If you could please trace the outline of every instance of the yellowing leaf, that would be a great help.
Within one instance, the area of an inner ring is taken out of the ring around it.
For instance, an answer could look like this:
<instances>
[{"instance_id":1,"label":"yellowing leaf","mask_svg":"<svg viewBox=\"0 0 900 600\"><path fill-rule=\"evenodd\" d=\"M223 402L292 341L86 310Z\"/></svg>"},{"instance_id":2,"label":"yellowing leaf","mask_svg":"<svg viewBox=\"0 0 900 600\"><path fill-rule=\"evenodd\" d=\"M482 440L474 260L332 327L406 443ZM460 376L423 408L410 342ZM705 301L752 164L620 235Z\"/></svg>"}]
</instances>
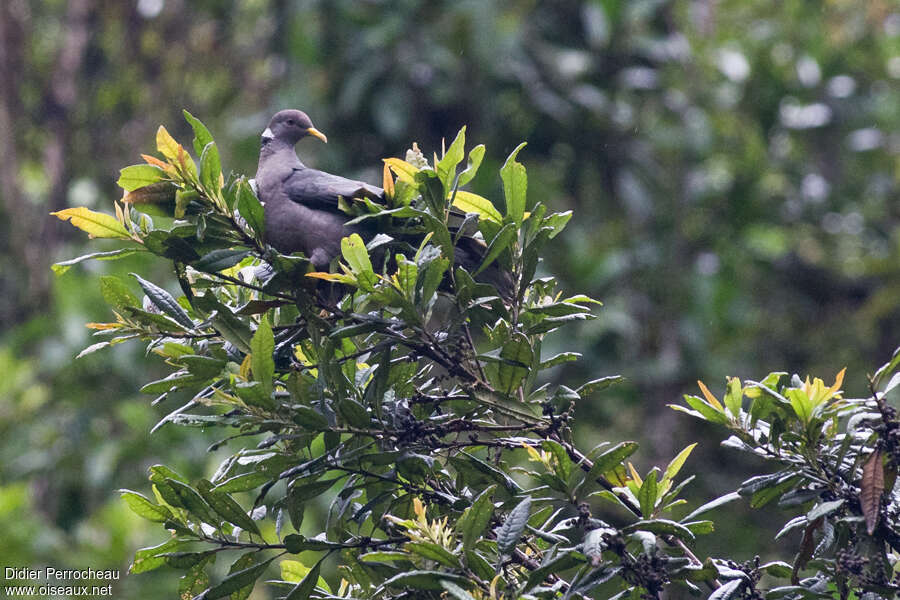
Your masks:
<instances>
[{"instance_id":1,"label":"yellowing leaf","mask_svg":"<svg viewBox=\"0 0 900 600\"><path fill-rule=\"evenodd\" d=\"M92 322L84 324L86 328L97 330L109 330L118 329L124 326L122 323L101 323Z\"/></svg>"},{"instance_id":2,"label":"yellowing leaf","mask_svg":"<svg viewBox=\"0 0 900 600\"><path fill-rule=\"evenodd\" d=\"M74 226L86 232L93 238L107 238L130 239L130 234L116 218L110 215L89 210L85 207L76 207L50 213L64 221L68 221Z\"/></svg>"},{"instance_id":3,"label":"yellowing leaf","mask_svg":"<svg viewBox=\"0 0 900 600\"><path fill-rule=\"evenodd\" d=\"M642 485L643 481L639 474L631 462L628 462L627 465L631 478L638 486Z\"/></svg>"},{"instance_id":4,"label":"yellowing leaf","mask_svg":"<svg viewBox=\"0 0 900 600\"><path fill-rule=\"evenodd\" d=\"M383 159L384 163L395 173L400 180L408 184L415 185L415 174L420 170L404 160L396 158L386 158L388 159Z\"/></svg>"},{"instance_id":5,"label":"yellowing leaf","mask_svg":"<svg viewBox=\"0 0 900 600\"><path fill-rule=\"evenodd\" d=\"M334 282L343 283L353 285L357 284L355 278L351 275L323 272L312 272L307 274L304 276Z\"/></svg>"},{"instance_id":6,"label":"yellowing leaf","mask_svg":"<svg viewBox=\"0 0 900 600\"><path fill-rule=\"evenodd\" d=\"M394 197L395 191L394 180L389 167L386 163L383 168L383 188L385 192L386 199L390 200Z\"/></svg>"},{"instance_id":7,"label":"yellowing leaf","mask_svg":"<svg viewBox=\"0 0 900 600\"><path fill-rule=\"evenodd\" d=\"M697 382L707 402L716 408L717 410L722 411L723 409L722 405L708 389L703 382L698 380Z\"/></svg>"},{"instance_id":8,"label":"yellowing leaf","mask_svg":"<svg viewBox=\"0 0 900 600\"><path fill-rule=\"evenodd\" d=\"M158 150L162 155L171 160L178 160L180 144L171 136L162 124L157 131L156 140Z\"/></svg>"},{"instance_id":9,"label":"yellowing leaf","mask_svg":"<svg viewBox=\"0 0 900 600\"><path fill-rule=\"evenodd\" d=\"M692 451L696 447L697 443L693 443L685 448L670 462L665 471L662 481L666 482L672 480L678 473Z\"/></svg>"},{"instance_id":10,"label":"yellowing leaf","mask_svg":"<svg viewBox=\"0 0 900 600\"><path fill-rule=\"evenodd\" d=\"M462 190L457 190L453 202L453 206L468 213L475 213L483 217L498 223L502 222L502 215L487 198L474 193Z\"/></svg>"},{"instance_id":11,"label":"yellowing leaf","mask_svg":"<svg viewBox=\"0 0 900 600\"><path fill-rule=\"evenodd\" d=\"M842 385L846 370L846 366L837 374L836 379L834 385L830 387L827 391L830 397L837 393L840 389Z\"/></svg>"}]
</instances>

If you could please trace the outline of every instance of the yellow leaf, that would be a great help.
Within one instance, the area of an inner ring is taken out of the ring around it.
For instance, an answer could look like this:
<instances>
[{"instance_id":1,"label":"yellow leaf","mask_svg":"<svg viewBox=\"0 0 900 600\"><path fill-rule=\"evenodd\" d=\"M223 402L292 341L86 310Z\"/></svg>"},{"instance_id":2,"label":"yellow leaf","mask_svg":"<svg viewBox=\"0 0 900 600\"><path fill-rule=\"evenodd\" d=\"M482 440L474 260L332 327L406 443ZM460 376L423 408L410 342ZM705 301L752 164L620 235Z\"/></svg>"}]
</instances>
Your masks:
<instances>
[{"instance_id":1,"label":"yellow leaf","mask_svg":"<svg viewBox=\"0 0 900 600\"><path fill-rule=\"evenodd\" d=\"M385 192L386 199L389 200L393 199L395 192L394 180L389 167L386 163L383 169L383 188Z\"/></svg>"},{"instance_id":2,"label":"yellow leaf","mask_svg":"<svg viewBox=\"0 0 900 600\"><path fill-rule=\"evenodd\" d=\"M724 410L721 404L715 397L708 389L703 382L698 380L697 382L703 394L707 401L719 411L723 411Z\"/></svg>"},{"instance_id":3,"label":"yellow leaf","mask_svg":"<svg viewBox=\"0 0 900 600\"><path fill-rule=\"evenodd\" d=\"M124 326L120 323L101 323L91 322L85 324L85 327L92 329L99 330L109 330L118 329Z\"/></svg>"},{"instance_id":4,"label":"yellow leaf","mask_svg":"<svg viewBox=\"0 0 900 600\"><path fill-rule=\"evenodd\" d=\"M297 344L294 348L294 357L303 365L308 367L314 364L314 362L308 358L303 350L301 345Z\"/></svg>"},{"instance_id":5,"label":"yellow leaf","mask_svg":"<svg viewBox=\"0 0 900 600\"><path fill-rule=\"evenodd\" d=\"M169 133L162 124L157 131L156 139L158 151L167 158L171 160L176 160L178 157L180 145Z\"/></svg>"},{"instance_id":6,"label":"yellow leaf","mask_svg":"<svg viewBox=\"0 0 900 600\"><path fill-rule=\"evenodd\" d=\"M239 371L240 376L245 380L250 380L251 365L252 359L252 354L246 354L240 366Z\"/></svg>"},{"instance_id":7,"label":"yellow leaf","mask_svg":"<svg viewBox=\"0 0 900 600\"><path fill-rule=\"evenodd\" d=\"M383 159L384 163L394 172L401 181L410 184L415 184L414 176L420 170L404 160L396 158L386 158L388 159Z\"/></svg>"},{"instance_id":8,"label":"yellow leaf","mask_svg":"<svg viewBox=\"0 0 900 600\"><path fill-rule=\"evenodd\" d=\"M834 385L827 389L829 397L833 395L840 390L842 385L846 370L846 367L837 374L836 379Z\"/></svg>"},{"instance_id":9,"label":"yellow leaf","mask_svg":"<svg viewBox=\"0 0 900 600\"><path fill-rule=\"evenodd\" d=\"M457 190L453 203L453 206L468 213L475 213L483 217L498 223L502 223L502 216L499 212L487 198L474 193L462 190Z\"/></svg>"},{"instance_id":10,"label":"yellow leaf","mask_svg":"<svg viewBox=\"0 0 900 600\"><path fill-rule=\"evenodd\" d=\"M629 462L627 466L630 474L633 481L637 483L638 487L642 485L643 481L639 474L631 462Z\"/></svg>"},{"instance_id":11,"label":"yellow leaf","mask_svg":"<svg viewBox=\"0 0 900 600\"><path fill-rule=\"evenodd\" d=\"M522 443L522 445L526 450L529 456L529 460L535 462L541 462L541 456L535 448L528 444Z\"/></svg>"},{"instance_id":12,"label":"yellow leaf","mask_svg":"<svg viewBox=\"0 0 900 600\"><path fill-rule=\"evenodd\" d=\"M308 277L334 282L344 283L353 285L357 284L355 278L351 275L322 272L313 272L305 274Z\"/></svg>"},{"instance_id":13,"label":"yellow leaf","mask_svg":"<svg viewBox=\"0 0 900 600\"><path fill-rule=\"evenodd\" d=\"M49 213L64 221L68 221L74 226L86 232L93 238L107 238L130 239L130 234L116 218L110 215L89 210L85 207L76 207Z\"/></svg>"},{"instance_id":14,"label":"yellow leaf","mask_svg":"<svg viewBox=\"0 0 900 600\"><path fill-rule=\"evenodd\" d=\"M421 500L416 496L413 500L413 509L414 513L418 518L419 522L427 525L426 512L424 505Z\"/></svg>"}]
</instances>

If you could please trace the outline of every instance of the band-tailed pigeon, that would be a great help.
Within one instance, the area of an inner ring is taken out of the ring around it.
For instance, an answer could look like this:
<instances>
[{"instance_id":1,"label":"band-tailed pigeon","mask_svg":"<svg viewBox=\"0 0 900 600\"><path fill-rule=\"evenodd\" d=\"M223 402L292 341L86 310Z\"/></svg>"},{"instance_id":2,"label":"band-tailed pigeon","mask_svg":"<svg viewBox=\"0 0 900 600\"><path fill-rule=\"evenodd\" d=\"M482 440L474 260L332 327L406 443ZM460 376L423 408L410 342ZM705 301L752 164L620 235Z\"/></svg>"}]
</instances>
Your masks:
<instances>
[{"instance_id":1,"label":"band-tailed pigeon","mask_svg":"<svg viewBox=\"0 0 900 600\"><path fill-rule=\"evenodd\" d=\"M266 242L283 253L302 251L318 270L327 270L331 261L340 254L340 243L342 238L358 232L367 242L377 233L373 225L345 225L352 218L339 208L339 199L366 198L384 202L384 189L363 182L352 180L307 167L299 159L294 149L295 144L304 137L311 135L327 143L327 137L314 127L306 113L298 110L283 110L274 115L263 133L256 182L259 197L264 205ZM458 242L455 261L472 272L480 264L486 250L484 242L463 235ZM507 300L512 294L512 278L509 273L498 268L495 263L485 270L478 279L494 284Z\"/></svg>"}]
</instances>

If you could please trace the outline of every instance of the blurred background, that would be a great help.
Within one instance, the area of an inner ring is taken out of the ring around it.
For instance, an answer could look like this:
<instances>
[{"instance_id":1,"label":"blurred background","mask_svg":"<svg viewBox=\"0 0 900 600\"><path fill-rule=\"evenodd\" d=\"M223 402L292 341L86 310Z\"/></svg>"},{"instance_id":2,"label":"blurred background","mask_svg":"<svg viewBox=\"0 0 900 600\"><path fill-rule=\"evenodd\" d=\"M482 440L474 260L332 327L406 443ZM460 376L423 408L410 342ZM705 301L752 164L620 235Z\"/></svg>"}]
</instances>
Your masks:
<instances>
[{"instance_id":1,"label":"blurred background","mask_svg":"<svg viewBox=\"0 0 900 600\"><path fill-rule=\"evenodd\" d=\"M692 493L699 503L728 491L760 467L717 445L722 435L664 407L704 382L720 394L727 374L756 379L779 370L819 376L829 382L846 365L848 394L865 394L865 379L900 342L900 9L895 1L801 0L387 1L299 0L3 0L0 5L0 527L0 566L128 568L134 549L164 541L164 531L133 516L118 498L117 487L147 491L146 467L164 461L197 478L218 461L197 431L165 428L151 436L148 431L172 406L153 407L136 389L165 372L137 343L73 360L92 341L83 323L111 318L98 293L98 274L141 271L165 282L169 266L159 261L92 262L54 277L50 263L116 244L93 242L47 213L77 204L112 213L118 170L154 150L154 132L161 123L184 142L191 138L180 112L185 107L205 122L216 136L226 170L254 174L260 133L276 109L304 108L330 143L301 142L298 150L308 165L380 183L382 157L401 156L414 140L429 154L466 124L469 144L486 143L488 154L472 189L494 198L501 191L497 168L519 141L529 141L519 158L529 170L529 197L576 215L542 265L572 293L584 292L605 301L598 318L549 341L548 355L562 349L582 352L584 359L552 372L554 380L575 387L586 379L621 373L628 381L581 404L577 436L583 446L631 438L643 443L635 462L642 470L667 461L695 438L701 442L683 471L698 474ZM767 545L781 516L751 513L736 505L700 550L747 560ZM172 597L177 573L164 569L116 583L115 597Z\"/></svg>"}]
</instances>

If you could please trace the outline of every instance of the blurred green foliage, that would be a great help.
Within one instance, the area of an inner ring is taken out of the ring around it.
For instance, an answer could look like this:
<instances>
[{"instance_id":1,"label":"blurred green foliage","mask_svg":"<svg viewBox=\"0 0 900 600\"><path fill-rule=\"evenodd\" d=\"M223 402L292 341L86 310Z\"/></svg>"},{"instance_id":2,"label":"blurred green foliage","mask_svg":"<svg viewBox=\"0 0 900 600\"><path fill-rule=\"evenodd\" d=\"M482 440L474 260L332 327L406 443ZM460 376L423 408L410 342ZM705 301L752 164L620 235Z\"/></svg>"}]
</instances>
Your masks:
<instances>
[{"instance_id":1,"label":"blurred green foliage","mask_svg":"<svg viewBox=\"0 0 900 600\"><path fill-rule=\"evenodd\" d=\"M693 387L693 380L720 381L727 374L753 378L772 370L860 374L884 360L900 338L898 204L900 177L900 12L893 2L660 1L656 0L416 2L277 0L187 2L183 0L9 0L0 4L0 75L7 84L0 89L0 354L5 376L0 387L0 502L10 564L86 564L126 567L128 551L149 539L113 499L112 488L137 486L153 453L173 461L205 450L177 432L146 433L166 407L151 407L135 390L153 375L136 347L131 361L101 354L71 361L90 340L81 323L108 317L81 269L125 273L140 264L96 263L53 279L48 264L80 253L82 242L47 212L85 203L109 212L119 167L135 162L160 122L184 138L180 109L187 106L215 131L224 162L241 172L254 172L260 130L277 108L302 107L330 138L327 148L299 148L306 164L378 182L382 157L401 155L413 137L430 149L468 123L470 135L503 156L524 138L532 192L557 212L574 208L577 216L541 268L606 303L599 320L584 325L575 339L555 340L560 349L582 351L586 359L552 374L560 382L622 372L631 382L597 406L582 407L580 438L592 442L622 431L644 438L647 464L658 463L691 436L685 419L661 408ZM710 464L701 484L720 489L738 481L736 456L709 443L699 446L694 457ZM482 175L471 186L487 196L500 182ZM735 525L732 548L750 538ZM481 173L497 172L487 158Z\"/></svg>"}]
</instances>

